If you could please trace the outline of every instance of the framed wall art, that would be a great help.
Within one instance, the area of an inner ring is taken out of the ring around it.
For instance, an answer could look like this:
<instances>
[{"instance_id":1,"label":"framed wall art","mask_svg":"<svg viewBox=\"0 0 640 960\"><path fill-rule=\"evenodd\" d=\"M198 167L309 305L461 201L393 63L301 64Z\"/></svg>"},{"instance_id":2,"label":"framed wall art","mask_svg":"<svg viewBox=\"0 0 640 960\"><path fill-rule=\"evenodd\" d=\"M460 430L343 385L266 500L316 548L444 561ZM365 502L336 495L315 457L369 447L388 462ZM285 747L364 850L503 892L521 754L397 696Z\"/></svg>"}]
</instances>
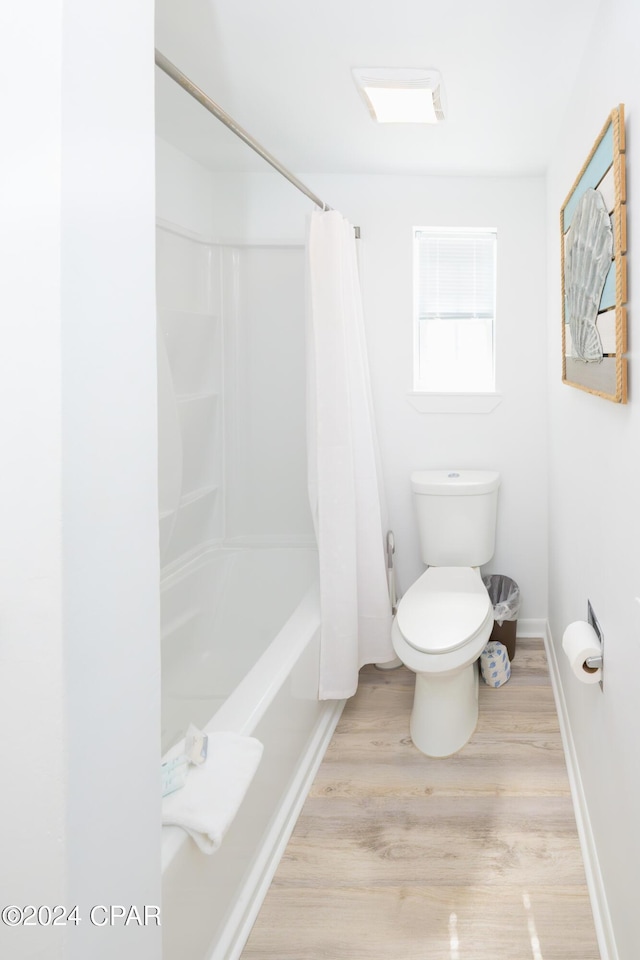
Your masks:
<instances>
[{"instance_id":1,"label":"framed wall art","mask_svg":"<svg viewBox=\"0 0 640 960\"><path fill-rule=\"evenodd\" d=\"M624 356L627 348L627 269L624 105L620 105L612 111L577 177L561 210L562 348L562 378L564 383L617 403L627 403L627 362Z\"/></svg>"}]
</instances>

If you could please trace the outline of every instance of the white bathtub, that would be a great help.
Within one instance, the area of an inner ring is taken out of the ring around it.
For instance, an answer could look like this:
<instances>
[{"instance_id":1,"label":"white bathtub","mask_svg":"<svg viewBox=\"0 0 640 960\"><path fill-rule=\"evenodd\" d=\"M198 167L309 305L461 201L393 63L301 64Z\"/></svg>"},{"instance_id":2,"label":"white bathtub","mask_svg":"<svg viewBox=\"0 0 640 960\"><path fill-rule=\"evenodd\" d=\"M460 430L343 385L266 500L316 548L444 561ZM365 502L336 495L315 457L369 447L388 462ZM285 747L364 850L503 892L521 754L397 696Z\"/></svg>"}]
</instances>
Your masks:
<instances>
[{"instance_id":1,"label":"white bathtub","mask_svg":"<svg viewBox=\"0 0 640 960\"><path fill-rule=\"evenodd\" d=\"M163 828L163 960L233 960L239 956L312 780L342 710L343 702L318 702L319 620L316 550L297 547L211 550L163 582L163 751L183 736L189 721L210 731L231 730L257 737L264 745L264 754L253 783L219 850L211 856L203 855L189 837L179 828Z\"/></svg>"}]
</instances>

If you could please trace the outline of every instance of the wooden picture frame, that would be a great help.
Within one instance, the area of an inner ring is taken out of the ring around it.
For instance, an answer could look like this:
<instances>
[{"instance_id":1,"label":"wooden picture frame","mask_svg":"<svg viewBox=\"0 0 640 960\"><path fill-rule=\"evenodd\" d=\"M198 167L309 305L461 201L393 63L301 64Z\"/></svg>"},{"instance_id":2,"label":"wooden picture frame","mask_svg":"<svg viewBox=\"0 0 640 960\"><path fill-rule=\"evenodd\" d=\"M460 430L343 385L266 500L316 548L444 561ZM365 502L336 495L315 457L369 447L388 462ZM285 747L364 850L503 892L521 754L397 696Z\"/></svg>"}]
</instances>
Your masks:
<instances>
[{"instance_id":1,"label":"wooden picture frame","mask_svg":"<svg viewBox=\"0 0 640 960\"><path fill-rule=\"evenodd\" d=\"M560 215L561 242L562 314L562 380L566 384L617 403L627 403L627 361L624 356L627 349L627 261L624 105L620 104L609 116L562 207ZM599 265L600 279L594 265Z\"/></svg>"}]
</instances>

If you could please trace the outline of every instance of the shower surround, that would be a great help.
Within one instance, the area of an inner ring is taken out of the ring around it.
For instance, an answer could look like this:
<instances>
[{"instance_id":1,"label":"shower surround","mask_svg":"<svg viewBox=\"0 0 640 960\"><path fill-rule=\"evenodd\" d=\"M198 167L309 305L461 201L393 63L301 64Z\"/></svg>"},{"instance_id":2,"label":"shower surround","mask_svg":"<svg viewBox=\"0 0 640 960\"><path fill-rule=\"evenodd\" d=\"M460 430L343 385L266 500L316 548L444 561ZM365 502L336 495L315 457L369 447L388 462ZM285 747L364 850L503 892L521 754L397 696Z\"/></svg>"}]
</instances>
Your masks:
<instances>
[{"instance_id":1,"label":"shower surround","mask_svg":"<svg viewBox=\"0 0 640 960\"><path fill-rule=\"evenodd\" d=\"M162 574L162 753L183 736L190 721L207 730L232 730L257 737L266 747L258 772L218 852L207 858L179 827L163 829L163 939L166 960L230 960L240 953L314 773L341 712L342 702L318 702L319 618L316 547L306 490L304 292L304 251L301 245L217 242L162 220L157 229L160 531Z\"/></svg>"}]
</instances>

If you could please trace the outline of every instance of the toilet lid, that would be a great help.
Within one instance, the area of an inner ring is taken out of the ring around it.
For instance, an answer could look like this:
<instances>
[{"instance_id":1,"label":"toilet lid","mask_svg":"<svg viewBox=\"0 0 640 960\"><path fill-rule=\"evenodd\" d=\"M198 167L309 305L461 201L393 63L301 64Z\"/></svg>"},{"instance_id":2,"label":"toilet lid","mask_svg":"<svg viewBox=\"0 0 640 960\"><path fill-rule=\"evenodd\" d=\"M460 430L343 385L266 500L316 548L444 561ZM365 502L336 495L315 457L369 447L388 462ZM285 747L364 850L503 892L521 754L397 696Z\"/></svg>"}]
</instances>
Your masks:
<instances>
[{"instance_id":1,"label":"toilet lid","mask_svg":"<svg viewBox=\"0 0 640 960\"><path fill-rule=\"evenodd\" d=\"M397 614L397 624L407 643L419 651L430 653L442 653L458 649L475 636L484 624L492 608L488 593L477 570L472 568L444 567L430 567L409 589L399 603Z\"/></svg>"}]
</instances>

